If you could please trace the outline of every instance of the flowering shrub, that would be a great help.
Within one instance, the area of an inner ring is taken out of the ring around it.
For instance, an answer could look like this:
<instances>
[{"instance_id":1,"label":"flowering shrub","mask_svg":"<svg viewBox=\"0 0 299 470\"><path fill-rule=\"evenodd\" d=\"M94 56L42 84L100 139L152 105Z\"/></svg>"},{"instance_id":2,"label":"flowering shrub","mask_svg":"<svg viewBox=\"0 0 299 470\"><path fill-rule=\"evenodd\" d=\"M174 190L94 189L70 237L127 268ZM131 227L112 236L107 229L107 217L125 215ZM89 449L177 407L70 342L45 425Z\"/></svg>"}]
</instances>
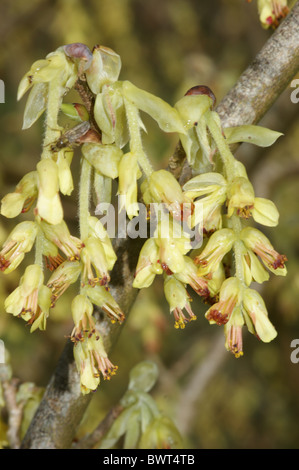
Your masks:
<instances>
[{"instance_id":1,"label":"flowering shrub","mask_svg":"<svg viewBox=\"0 0 299 470\"><path fill-rule=\"evenodd\" d=\"M155 229L140 251L133 288L140 289L150 286L157 275L163 276L165 293L176 328L184 328L187 323L197 318L190 305L189 286L210 305L205 316L211 324L224 325L225 345L237 358L243 354L242 335L243 325L265 343L274 339L277 333L270 321L264 301L258 292L250 287L253 281L261 283L269 279L269 271L277 275L286 275L285 256L277 253L265 235L259 230L249 225L252 220L264 226L273 227L278 224L279 214L273 202L256 196L243 164L236 160L229 146L240 141L263 146L272 145L281 134L261 127L249 126L222 129L220 119L215 109L215 96L207 86L194 86L174 106L126 81L119 80L121 61L119 55L107 47L97 46L91 52L87 46L76 43L63 46L34 63L19 84L18 99L30 90L24 113L23 129L28 129L45 113L45 133L40 160L35 169L23 177L14 191L2 199L1 214L10 219L30 210L33 218L17 224L3 245L0 255L0 268L6 275L18 267L28 252L35 248L35 262L27 267L18 286L5 300L5 310L31 324L31 332L37 329L44 330L51 310L70 285L80 280L80 286L71 306L74 325L71 335L74 346L74 355L81 382L81 392L85 394L99 387L100 376L108 380L118 369L109 359L94 317L94 305L102 309L113 322L123 323L126 316L109 291L110 274L117 259L109 234L95 214L97 207L91 207L90 196L94 191L97 203L111 203L112 181L116 181L120 211L125 211L130 222L139 215L141 201L154 212ZM170 172L164 169L154 170L143 146L142 133L146 131L139 112L144 112L154 119L163 132L177 133L194 176L182 186ZM74 189L71 165L76 145L81 147L81 161L79 195L79 234L72 235L65 221L60 195L70 195ZM83 103L68 103L63 101L71 88L79 91ZM64 128L60 123L60 112L74 122L71 129ZM194 245L191 235L194 231L204 241L203 246ZM233 252L231 265L224 270L225 256Z\"/></svg>"}]
</instances>

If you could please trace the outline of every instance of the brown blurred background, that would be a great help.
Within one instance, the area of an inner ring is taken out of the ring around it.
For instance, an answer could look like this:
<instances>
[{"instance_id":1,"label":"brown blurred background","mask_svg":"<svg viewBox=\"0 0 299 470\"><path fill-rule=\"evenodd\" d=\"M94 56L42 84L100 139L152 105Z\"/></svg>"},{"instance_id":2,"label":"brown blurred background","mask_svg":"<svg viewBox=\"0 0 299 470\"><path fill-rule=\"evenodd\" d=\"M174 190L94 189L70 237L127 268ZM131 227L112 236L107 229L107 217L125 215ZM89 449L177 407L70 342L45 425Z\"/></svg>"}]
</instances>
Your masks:
<instances>
[{"instance_id":1,"label":"brown blurred background","mask_svg":"<svg viewBox=\"0 0 299 470\"><path fill-rule=\"evenodd\" d=\"M204 317L206 307L194 298L193 309L199 317L182 331L175 330L163 294L162 283L157 279L153 287L141 293L110 359L120 367L117 376L109 382L100 384L78 435L91 430L120 398L126 389L129 369L144 358L155 360L160 368L160 380L152 393L160 408L175 420L184 437L186 448L299 448L299 364L293 364L290 359L292 339L299 338L299 279L298 266L299 202L298 195L299 173L299 139L298 104L291 103L290 96L292 90L289 86L260 123L285 134L271 149L259 149L244 144L236 154L246 165L258 196L273 198L281 214L279 227L264 231L279 252L288 256L288 277L279 279L274 276L262 288L271 319L278 331L278 336L271 344L263 344L249 334L244 334L244 357L236 359L224 349L224 337L220 328L208 324ZM1 0L0 47L0 78L5 82L5 103L0 105L0 175L1 197L12 190L25 173L34 169L39 157L43 129L42 120L26 131L21 131L25 99L18 103L16 99L18 83L33 62L44 57L61 45L76 42L83 42L91 48L96 44L108 46L121 55L123 65L120 79L127 79L173 104L193 85L206 84L215 92L218 103L258 52L272 32L263 30L259 22L255 0L249 4L243 0L60 0L33 0L29 2ZM0 307L0 334L10 354L15 376L22 380L35 382L38 386L46 386L72 325L69 313L70 295L60 300L51 315L46 332L30 333L24 322L13 318ZM176 136L163 136L156 125L145 118L148 134L145 140L145 146L157 169L165 166L176 144ZM25 261L16 274L0 275L0 305L17 284L25 266ZM76 226L76 190L70 198L64 198L66 218ZM2 242L16 221L0 218L0 237ZM79 159L78 155L73 165L75 182Z\"/></svg>"}]
</instances>

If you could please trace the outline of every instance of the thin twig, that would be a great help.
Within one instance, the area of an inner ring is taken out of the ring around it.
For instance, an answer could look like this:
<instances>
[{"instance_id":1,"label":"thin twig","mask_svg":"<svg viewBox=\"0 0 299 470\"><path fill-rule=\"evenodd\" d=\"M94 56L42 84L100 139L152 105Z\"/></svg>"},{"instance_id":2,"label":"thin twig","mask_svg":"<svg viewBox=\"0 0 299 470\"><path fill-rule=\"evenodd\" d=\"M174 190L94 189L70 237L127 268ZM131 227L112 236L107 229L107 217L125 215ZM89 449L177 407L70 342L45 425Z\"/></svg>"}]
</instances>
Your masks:
<instances>
[{"instance_id":1,"label":"thin twig","mask_svg":"<svg viewBox=\"0 0 299 470\"><path fill-rule=\"evenodd\" d=\"M113 423L123 410L122 406L118 404L109 411L103 420L96 428L93 432L85 436L77 442L73 444L72 449L90 449L94 448L99 445L100 442L112 425Z\"/></svg>"}]
</instances>

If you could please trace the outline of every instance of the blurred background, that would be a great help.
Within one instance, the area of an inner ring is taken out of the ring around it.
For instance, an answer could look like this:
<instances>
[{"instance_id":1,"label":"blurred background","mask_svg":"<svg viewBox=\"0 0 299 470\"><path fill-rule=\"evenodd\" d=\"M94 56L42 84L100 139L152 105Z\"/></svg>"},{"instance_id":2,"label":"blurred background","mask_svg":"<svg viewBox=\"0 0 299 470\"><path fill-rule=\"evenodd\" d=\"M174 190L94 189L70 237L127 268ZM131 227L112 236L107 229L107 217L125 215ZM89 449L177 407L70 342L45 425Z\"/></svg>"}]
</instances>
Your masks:
<instances>
[{"instance_id":1,"label":"blurred background","mask_svg":"<svg viewBox=\"0 0 299 470\"><path fill-rule=\"evenodd\" d=\"M271 149L260 149L244 144L238 149L237 157L245 163L258 196L272 198L281 214L279 227L264 232L271 240L277 250L288 257L288 276L284 278L273 277L261 287L270 317L278 332L277 338L270 344L263 344L251 335L244 332L244 357L236 359L224 349L223 329L208 324L204 317L206 306L194 298L193 309L199 318L184 330L176 331L163 295L163 287L157 278L153 286L140 294L111 355L111 361L119 366L118 374L109 382L103 382L95 394L78 433L78 438L94 428L126 391L130 369L141 360L150 359L156 362L160 371L159 380L152 393L160 409L174 420L183 437L185 449L234 448L299 448L299 365L291 362L291 341L299 337L299 275L298 268L299 200L298 195L299 173L299 138L298 105L291 102L290 95L293 90L290 86L259 123L285 134ZM260 27L255 0L248 4L245 0L80 0L33 0L29 2L1 0L1 26L0 77L5 82L5 103L0 105L0 177L1 197L13 190L24 174L34 169L39 157L43 132L42 119L27 131L21 131L25 99L18 103L16 99L18 83L34 61L43 58L59 46L80 41L91 47L99 43L114 49L122 58L121 79L125 79L173 104L193 85L206 84L213 90L219 103L273 32ZM7 275L0 273L0 336L9 352L14 374L22 382L33 382L39 387L46 386L72 327L68 306L73 292L61 298L51 315L46 332L38 331L31 335L24 322L6 313L3 308L4 299L18 284L30 255L17 272ZM157 126L145 118L148 134L145 140L146 149L157 169L165 167L176 145L176 136L162 135ZM76 227L76 207L77 195L75 190L72 196L64 200L67 221ZM15 221L2 218L0 224L0 242L4 241ZM79 161L78 156L72 166L75 176Z\"/></svg>"}]
</instances>

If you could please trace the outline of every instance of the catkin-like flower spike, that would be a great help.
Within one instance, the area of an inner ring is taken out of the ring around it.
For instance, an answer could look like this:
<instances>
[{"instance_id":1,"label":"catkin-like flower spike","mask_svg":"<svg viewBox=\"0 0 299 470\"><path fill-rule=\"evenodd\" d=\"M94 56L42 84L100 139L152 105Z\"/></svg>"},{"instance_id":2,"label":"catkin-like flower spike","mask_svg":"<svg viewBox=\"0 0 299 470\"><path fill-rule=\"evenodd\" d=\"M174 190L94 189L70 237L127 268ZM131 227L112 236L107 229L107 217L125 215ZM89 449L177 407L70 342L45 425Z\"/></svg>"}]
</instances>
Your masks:
<instances>
[{"instance_id":1,"label":"catkin-like flower spike","mask_svg":"<svg viewBox=\"0 0 299 470\"><path fill-rule=\"evenodd\" d=\"M11 272L18 267L24 258L25 254L30 251L35 241L37 233L37 226L35 222L27 221L18 224L12 231L4 243L1 251L0 252L0 270L7 274Z\"/></svg>"},{"instance_id":2,"label":"catkin-like flower spike","mask_svg":"<svg viewBox=\"0 0 299 470\"><path fill-rule=\"evenodd\" d=\"M26 174L21 180L16 187L14 192L8 194L2 198L1 205L1 214L8 218L12 218L18 216L21 212L24 213L28 211L31 207L37 196L38 191L37 182L37 171L33 171Z\"/></svg>"},{"instance_id":3,"label":"catkin-like flower spike","mask_svg":"<svg viewBox=\"0 0 299 470\"><path fill-rule=\"evenodd\" d=\"M175 320L175 328L185 329L185 324L197 318L193 312L190 305L190 301L191 299L183 283L181 282L173 276L167 276L164 282L164 291L167 302L168 301L170 308L170 312L173 313ZM186 317L182 310L185 310L189 316Z\"/></svg>"}]
</instances>

